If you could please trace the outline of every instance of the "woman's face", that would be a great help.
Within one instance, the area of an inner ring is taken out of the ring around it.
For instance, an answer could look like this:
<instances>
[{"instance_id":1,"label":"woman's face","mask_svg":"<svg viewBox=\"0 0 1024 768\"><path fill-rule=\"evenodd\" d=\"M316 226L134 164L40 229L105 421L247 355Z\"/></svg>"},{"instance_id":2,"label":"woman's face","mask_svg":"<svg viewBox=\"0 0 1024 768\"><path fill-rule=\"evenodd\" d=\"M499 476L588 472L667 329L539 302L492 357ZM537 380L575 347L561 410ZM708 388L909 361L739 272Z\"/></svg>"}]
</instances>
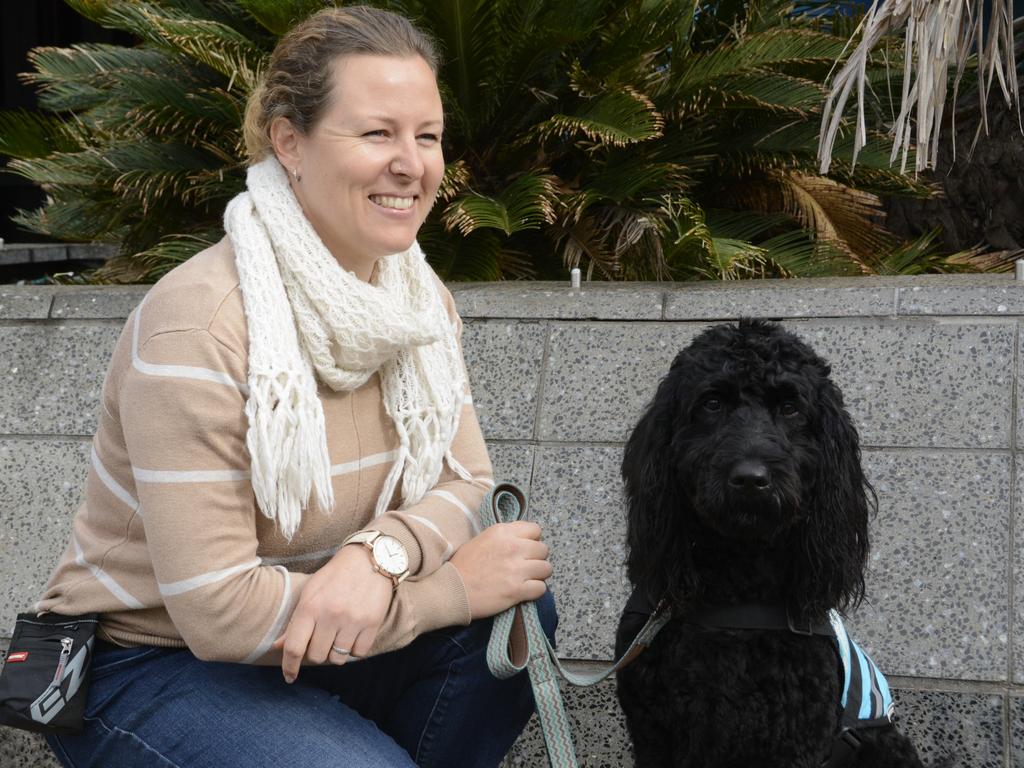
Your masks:
<instances>
[{"instance_id":1,"label":"woman's face","mask_svg":"<svg viewBox=\"0 0 1024 768\"><path fill-rule=\"evenodd\" d=\"M423 58L351 55L334 62L332 98L308 136L293 131L294 160L277 154L289 172L291 183L309 221L341 265L368 280L377 258L409 248L434 201L444 170L441 140L444 113L434 74ZM297 169L302 181L296 181L292 172Z\"/></svg>"}]
</instances>

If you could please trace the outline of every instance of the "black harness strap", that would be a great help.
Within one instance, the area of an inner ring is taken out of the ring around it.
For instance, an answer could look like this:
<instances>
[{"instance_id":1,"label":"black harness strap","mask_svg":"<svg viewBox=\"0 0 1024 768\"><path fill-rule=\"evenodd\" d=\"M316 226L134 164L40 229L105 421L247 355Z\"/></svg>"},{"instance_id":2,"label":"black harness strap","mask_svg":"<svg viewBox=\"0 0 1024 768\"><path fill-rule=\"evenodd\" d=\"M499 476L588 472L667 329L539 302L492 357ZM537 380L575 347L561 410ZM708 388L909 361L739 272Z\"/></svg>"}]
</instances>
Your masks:
<instances>
[{"instance_id":1,"label":"black harness strap","mask_svg":"<svg viewBox=\"0 0 1024 768\"><path fill-rule=\"evenodd\" d=\"M747 629L784 630L803 635L817 635L834 638L835 634L828 620L824 619L799 625L782 603L741 603L739 604L700 605L685 614L684 621L710 629Z\"/></svg>"},{"instance_id":2,"label":"black harness strap","mask_svg":"<svg viewBox=\"0 0 1024 768\"><path fill-rule=\"evenodd\" d=\"M797 625L786 606L780 603L744 603L738 604L703 605L696 606L685 614L683 621L709 629L751 629L788 631L796 634L809 636L816 635L836 639L836 632L829 621L825 619ZM855 729L851 728L844 722L831 744L828 755L820 764L820 768L842 768L850 763L862 745L862 741Z\"/></svg>"}]
</instances>

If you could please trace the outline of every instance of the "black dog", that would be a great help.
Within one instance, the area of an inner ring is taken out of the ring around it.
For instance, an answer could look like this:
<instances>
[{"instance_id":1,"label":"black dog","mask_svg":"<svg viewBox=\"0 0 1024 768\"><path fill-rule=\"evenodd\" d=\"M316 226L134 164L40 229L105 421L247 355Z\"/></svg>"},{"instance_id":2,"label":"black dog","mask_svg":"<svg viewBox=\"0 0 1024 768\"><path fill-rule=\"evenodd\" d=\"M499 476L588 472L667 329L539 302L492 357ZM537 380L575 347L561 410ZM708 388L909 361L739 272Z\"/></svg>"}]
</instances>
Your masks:
<instances>
[{"instance_id":1,"label":"black dog","mask_svg":"<svg viewBox=\"0 0 1024 768\"><path fill-rule=\"evenodd\" d=\"M869 518L877 502L860 466L859 439L826 363L798 338L774 323L747 320L707 330L679 354L628 442L622 467L628 506L628 573L635 591L619 624L616 651L621 655L659 600L669 607L672 618L638 659L618 673L618 694L634 744L637 768L664 766L695 768L812 768L843 765L860 768L910 768L922 765L911 743L892 726L885 711L849 730L840 703L846 680L829 611L853 609L863 597ZM872 672L863 683L868 701L889 690Z\"/></svg>"}]
</instances>

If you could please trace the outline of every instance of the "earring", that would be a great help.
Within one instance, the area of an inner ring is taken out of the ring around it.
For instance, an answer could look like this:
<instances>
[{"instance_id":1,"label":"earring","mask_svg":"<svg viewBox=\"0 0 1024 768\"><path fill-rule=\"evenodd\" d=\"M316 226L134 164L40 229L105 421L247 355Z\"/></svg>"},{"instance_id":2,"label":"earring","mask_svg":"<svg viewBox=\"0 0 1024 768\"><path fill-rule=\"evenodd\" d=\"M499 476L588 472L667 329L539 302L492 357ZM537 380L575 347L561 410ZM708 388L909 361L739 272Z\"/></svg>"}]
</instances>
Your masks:
<instances>
[{"instance_id":1,"label":"earring","mask_svg":"<svg viewBox=\"0 0 1024 768\"><path fill-rule=\"evenodd\" d=\"M292 170L292 173L296 181L297 182L301 182L301 176L299 173L297 168Z\"/></svg>"}]
</instances>

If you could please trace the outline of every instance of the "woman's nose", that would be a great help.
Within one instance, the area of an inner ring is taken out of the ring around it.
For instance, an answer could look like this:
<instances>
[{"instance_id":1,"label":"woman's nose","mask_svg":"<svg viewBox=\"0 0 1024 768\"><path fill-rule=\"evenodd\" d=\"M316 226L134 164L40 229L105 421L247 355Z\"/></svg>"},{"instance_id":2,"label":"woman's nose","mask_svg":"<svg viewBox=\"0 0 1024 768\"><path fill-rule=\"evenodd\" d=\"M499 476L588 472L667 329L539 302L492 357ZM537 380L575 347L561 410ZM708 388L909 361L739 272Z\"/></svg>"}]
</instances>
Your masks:
<instances>
[{"instance_id":1,"label":"woman's nose","mask_svg":"<svg viewBox=\"0 0 1024 768\"><path fill-rule=\"evenodd\" d=\"M424 165L419 153L419 149L415 140L408 141L402 141L396 145L396 152L390 164L390 171L396 175L404 176L415 179L423 175Z\"/></svg>"}]
</instances>

